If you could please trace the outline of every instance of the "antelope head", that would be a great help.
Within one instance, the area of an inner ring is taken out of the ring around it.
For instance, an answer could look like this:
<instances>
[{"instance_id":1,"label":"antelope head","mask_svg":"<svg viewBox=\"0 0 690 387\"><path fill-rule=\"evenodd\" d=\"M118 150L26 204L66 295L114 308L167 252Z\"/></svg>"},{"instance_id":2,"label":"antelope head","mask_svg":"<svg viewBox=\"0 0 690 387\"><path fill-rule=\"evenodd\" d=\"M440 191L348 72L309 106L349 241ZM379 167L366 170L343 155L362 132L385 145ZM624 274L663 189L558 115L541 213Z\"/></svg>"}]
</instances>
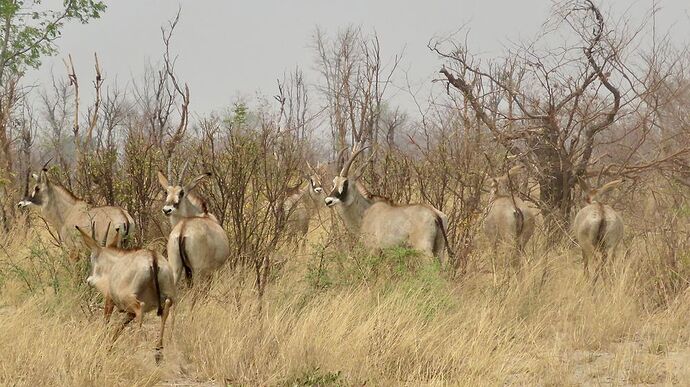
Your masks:
<instances>
[{"instance_id":1,"label":"antelope head","mask_svg":"<svg viewBox=\"0 0 690 387\"><path fill-rule=\"evenodd\" d=\"M25 192L25 197L16 205L20 208L25 208L34 205L40 207L49 200L50 182L48 179L47 174L49 160L44 165L39 173L40 174L32 174L33 179L35 180L35 184L32 190L28 191L28 180Z\"/></svg>"},{"instance_id":2,"label":"antelope head","mask_svg":"<svg viewBox=\"0 0 690 387\"><path fill-rule=\"evenodd\" d=\"M201 213L205 212L205 208L200 208L195 201L190 200L189 194L196 188L198 184L206 178L213 175L209 172L200 175L183 185L185 171L188 164L185 163L178 183L174 183L169 179L160 171L158 173L158 179L160 184L166 192L166 197L164 205L162 209L163 214L167 216L190 217L197 216Z\"/></svg>"},{"instance_id":3,"label":"antelope head","mask_svg":"<svg viewBox=\"0 0 690 387\"><path fill-rule=\"evenodd\" d=\"M355 175L350 175L350 169L357 156L368 147L362 147L362 143L357 143L353 148L351 156L344 164L339 174L333 179L333 187L329 195L325 199L325 206L332 207L340 203L346 206L350 205L354 199L352 193L356 188L355 183L360 174L359 170ZM340 152L342 153L345 149Z\"/></svg>"},{"instance_id":4,"label":"antelope head","mask_svg":"<svg viewBox=\"0 0 690 387\"><path fill-rule=\"evenodd\" d=\"M313 168L307 161L307 165L309 168L310 174L307 178L309 185L309 195L314 199L318 199L323 198L324 194L324 190L322 185L321 178L319 171L320 166L318 163L316 168Z\"/></svg>"},{"instance_id":5,"label":"antelope head","mask_svg":"<svg viewBox=\"0 0 690 387\"><path fill-rule=\"evenodd\" d=\"M514 166L504 175L497 177L491 179L491 193L493 197L499 197L510 196L512 191L514 191L516 187L516 182L515 178L521 174L524 170L524 166Z\"/></svg>"}]
</instances>

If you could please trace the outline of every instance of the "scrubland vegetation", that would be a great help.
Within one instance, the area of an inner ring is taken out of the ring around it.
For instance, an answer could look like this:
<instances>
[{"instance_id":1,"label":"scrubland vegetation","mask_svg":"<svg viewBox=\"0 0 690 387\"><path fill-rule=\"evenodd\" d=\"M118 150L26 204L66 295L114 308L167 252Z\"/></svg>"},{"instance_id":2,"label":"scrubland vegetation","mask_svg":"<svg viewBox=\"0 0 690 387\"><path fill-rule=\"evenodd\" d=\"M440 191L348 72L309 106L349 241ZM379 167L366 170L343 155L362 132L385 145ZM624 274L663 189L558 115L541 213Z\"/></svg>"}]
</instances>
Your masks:
<instances>
[{"instance_id":1,"label":"scrubland vegetation","mask_svg":"<svg viewBox=\"0 0 690 387\"><path fill-rule=\"evenodd\" d=\"M398 56L385 57L379 39L354 26L332 35L317 30L313 42L319 78L308 82L298 68L281 79L276 96L253 105L240 100L226 111L200 118L192 114L194 85L186 85L174 65L174 21L164 28L162 59L128 89L104 88L107 63L96 64L96 78L68 64L68 74L44 89L36 106L29 106L19 69L36 64L27 60L2 69L0 201L0 385L481 385L684 384L690 377L689 221L690 144L688 53L661 36L651 48L637 41L645 27L617 21L587 0L558 2L541 36L510 48L500 59L476 57L460 39L434 40L428 46L439 59L438 92L428 102L416 95L420 116L398 109L389 91L398 73ZM135 219L136 231L125 243L164 251L170 228L161 211L164 196L155 176L159 170L175 178L186 163L189 175L213 173L197 190L228 234L231 256L209 283L179 284L181 296L172 311L162 363L152 360L157 318L146 316L143 330L129 326L117 340L111 340L120 316L104 324L102 297L85 283L90 268L86 253L75 263L37 212L16 210L16 203L31 191L31 174L50 159L48 175L91 205L122 205ZM404 247L373 251L364 247L333 210L324 206L312 217L305 250L295 247L290 214L283 205L286 196L317 168L326 193L343 160L340 150L357 142L372 146L360 160L364 187L397 203L428 203L448 215L448 258L443 264ZM583 204L579 180L597 186L620 177L626 181L605 199L624 219L625 235L600 281L595 283L583 273L581 252L571 233L571 222ZM525 176L509 184L511 193L535 209L536 228L522 255L508 247L495 251L481 229L490 197L490 180L517 165L524 166ZM81 101L78 90L94 86L96 100ZM555 31L569 37L562 42L544 38ZM492 258L497 264L497 280L492 279Z\"/></svg>"}]
</instances>

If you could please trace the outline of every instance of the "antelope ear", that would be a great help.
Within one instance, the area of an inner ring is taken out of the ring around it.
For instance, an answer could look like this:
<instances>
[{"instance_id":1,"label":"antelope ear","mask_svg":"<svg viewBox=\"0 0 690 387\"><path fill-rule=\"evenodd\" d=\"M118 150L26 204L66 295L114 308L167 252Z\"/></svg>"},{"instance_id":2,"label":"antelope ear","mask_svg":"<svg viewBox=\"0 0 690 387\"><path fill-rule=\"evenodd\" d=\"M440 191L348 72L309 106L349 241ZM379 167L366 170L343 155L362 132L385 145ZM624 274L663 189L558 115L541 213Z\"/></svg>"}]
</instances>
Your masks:
<instances>
[{"instance_id":1,"label":"antelope ear","mask_svg":"<svg viewBox=\"0 0 690 387\"><path fill-rule=\"evenodd\" d=\"M189 192L193 190L200 182L208 177L212 176L212 172L207 172L203 174L198 176L188 183L184 188L185 191Z\"/></svg>"},{"instance_id":2,"label":"antelope ear","mask_svg":"<svg viewBox=\"0 0 690 387\"><path fill-rule=\"evenodd\" d=\"M602 195L609 192L614 189L621 185L621 184L625 182L625 180L623 179L617 179L619 180L612 181L600 187L596 190L599 195Z\"/></svg>"},{"instance_id":3,"label":"antelope ear","mask_svg":"<svg viewBox=\"0 0 690 387\"><path fill-rule=\"evenodd\" d=\"M85 244L92 250L98 250L101 248L99 244L90 236L83 231L80 227L75 225L75 227L81 235L82 238Z\"/></svg>"},{"instance_id":4,"label":"antelope ear","mask_svg":"<svg viewBox=\"0 0 690 387\"><path fill-rule=\"evenodd\" d=\"M162 172L162 171L159 170L157 174L158 180L160 185L165 189L167 189L169 186L169 182L168 180Z\"/></svg>"},{"instance_id":5,"label":"antelope ear","mask_svg":"<svg viewBox=\"0 0 690 387\"><path fill-rule=\"evenodd\" d=\"M31 175L34 180L38 182L40 178L40 176L38 174L34 173L31 174Z\"/></svg>"}]
</instances>

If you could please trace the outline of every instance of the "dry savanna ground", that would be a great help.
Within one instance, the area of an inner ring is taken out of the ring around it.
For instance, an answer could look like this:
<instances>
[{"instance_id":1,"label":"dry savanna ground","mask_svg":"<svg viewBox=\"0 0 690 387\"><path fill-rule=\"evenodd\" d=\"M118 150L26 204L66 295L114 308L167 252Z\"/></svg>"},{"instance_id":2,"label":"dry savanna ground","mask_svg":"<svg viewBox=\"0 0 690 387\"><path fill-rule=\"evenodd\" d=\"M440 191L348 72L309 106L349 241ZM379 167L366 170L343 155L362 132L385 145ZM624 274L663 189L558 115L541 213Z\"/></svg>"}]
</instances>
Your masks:
<instances>
[{"instance_id":1,"label":"dry savanna ground","mask_svg":"<svg viewBox=\"0 0 690 387\"><path fill-rule=\"evenodd\" d=\"M681 384L689 381L690 292L670 289L671 284L685 283L680 271L677 281L661 273L664 244L657 235L627 237L608 281L593 286L583 278L578 248L571 243L547 250L540 239L529 245L528 268L518 280L514 277L494 285L484 263L489 261L488 255L478 252L466 275L452 279L410 251L398 248L375 258L362 253L344 253L319 245L324 230L313 232L307 254L291 256L275 274L262 302L257 301L250 273L223 271L218 274L207 293L192 306L192 292L185 292L173 312L162 364L157 367L152 354L159 320L152 313L146 317L143 331L131 326L113 344L110 337L121 316L116 315L108 326L103 323L100 296L85 284L86 259L72 265L63 252L51 245L42 226L36 225L28 230L19 226L4 242L0 259L0 385L506 385L642 385Z\"/></svg>"}]
</instances>

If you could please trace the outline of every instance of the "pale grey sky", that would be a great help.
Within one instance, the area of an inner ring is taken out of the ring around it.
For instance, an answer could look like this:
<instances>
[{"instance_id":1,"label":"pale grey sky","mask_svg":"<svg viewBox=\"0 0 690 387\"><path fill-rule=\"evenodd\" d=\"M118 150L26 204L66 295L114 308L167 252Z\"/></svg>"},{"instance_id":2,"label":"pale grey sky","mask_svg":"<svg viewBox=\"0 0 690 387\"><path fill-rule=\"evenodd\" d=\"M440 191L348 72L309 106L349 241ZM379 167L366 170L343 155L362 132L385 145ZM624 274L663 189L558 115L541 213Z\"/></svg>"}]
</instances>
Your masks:
<instances>
[{"instance_id":1,"label":"pale grey sky","mask_svg":"<svg viewBox=\"0 0 690 387\"><path fill-rule=\"evenodd\" d=\"M391 55L405 48L402 66L415 81L423 84L435 76L441 63L425 46L433 36L446 36L466 24L471 31L470 42L474 49L486 53L497 52L507 40L533 36L548 15L552 1L544 0L284 0L112 0L102 18L87 25L71 25L64 29L63 36L58 42L60 55L45 60L41 69L28 75L29 81L47 85L51 68L56 75L64 76L65 71L61 59L72 53L80 79L91 79L93 70L93 51L99 54L107 85L117 79L121 86L142 75L146 63L159 61L162 50L160 28L182 7L181 20L172 44L172 51L179 55L177 70L180 77L191 86L193 112L204 114L227 106L238 96L243 96L251 102L258 92L270 96L276 92L276 78L298 65L305 70L308 83L319 81L313 70L314 53L310 47L314 30L318 25L331 34L350 24L359 25L365 30L377 30L385 55ZM657 26L662 32L670 28L678 43L687 43L690 32L690 0L656 0L661 9L657 18ZM601 0L602 6L617 16L627 14L635 20L645 17L652 5L652 0Z\"/></svg>"}]
</instances>

